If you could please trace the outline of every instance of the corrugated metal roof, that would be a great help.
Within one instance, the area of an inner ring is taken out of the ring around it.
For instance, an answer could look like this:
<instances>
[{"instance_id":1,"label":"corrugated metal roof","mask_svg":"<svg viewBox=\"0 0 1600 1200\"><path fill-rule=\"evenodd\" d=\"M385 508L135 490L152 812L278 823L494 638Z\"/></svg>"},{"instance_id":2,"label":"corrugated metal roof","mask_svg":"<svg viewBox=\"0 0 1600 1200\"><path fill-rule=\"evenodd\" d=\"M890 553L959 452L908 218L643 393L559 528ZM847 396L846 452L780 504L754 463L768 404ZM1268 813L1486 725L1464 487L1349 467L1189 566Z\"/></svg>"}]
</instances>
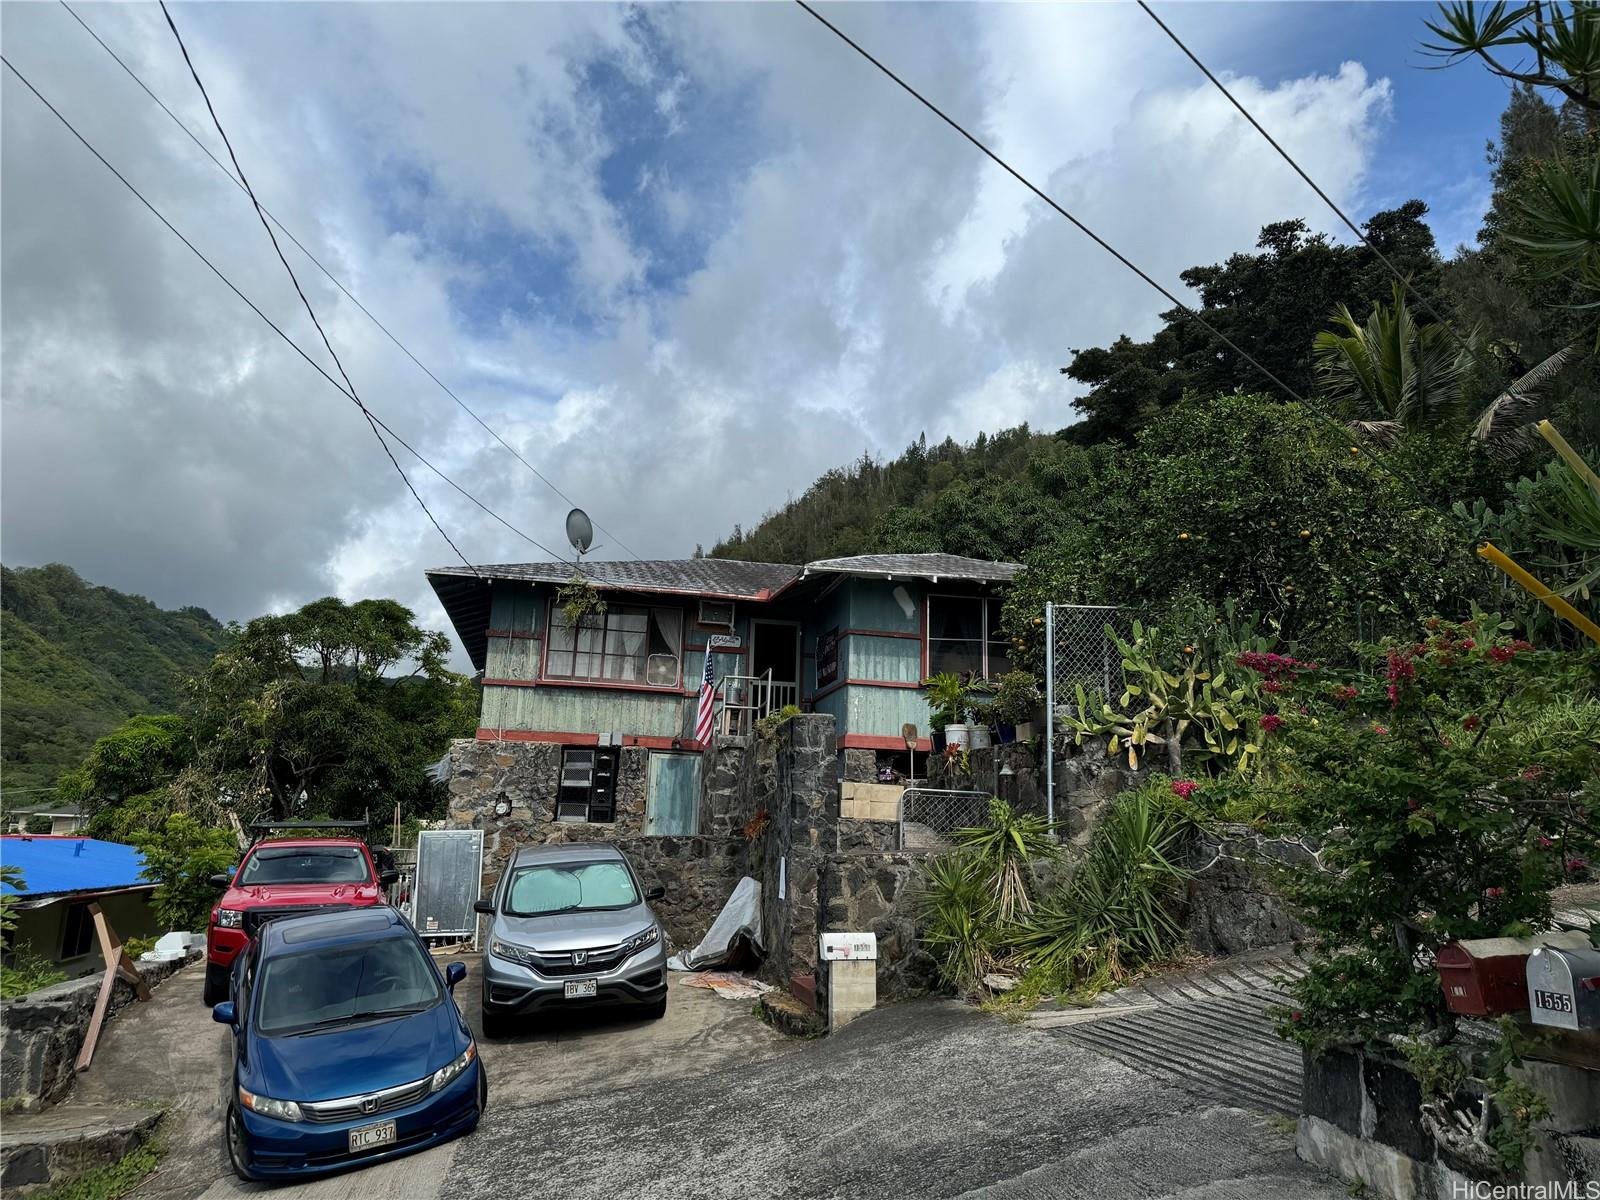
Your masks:
<instances>
[{"instance_id":1,"label":"corrugated metal roof","mask_svg":"<svg viewBox=\"0 0 1600 1200\"><path fill-rule=\"evenodd\" d=\"M679 560L624 560L584 562L582 572L596 587L647 592L668 592L717 597L755 599L789 582L799 574L799 568L792 565L713 559L687 559ZM561 562L479 565L476 572L485 578L559 584L567 583L574 575L574 564ZM472 577L472 572L464 566L429 569L428 576Z\"/></svg>"},{"instance_id":2,"label":"corrugated metal roof","mask_svg":"<svg viewBox=\"0 0 1600 1200\"><path fill-rule=\"evenodd\" d=\"M144 856L133 846L77 836L7 835L0 837L0 864L20 868L24 886L18 890L8 882L2 887L5 894L15 894L27 898L76 892L95 892L153 884L145 876Z\"/></svg>"},{"instance_id":3,"label":"corrugated metal roof","mask_svg":"<svg viewBox=\"0 0 1600 1200\"><path fill-rule=\"evenodd\" d=\"M807 574L825 573L999 582L1009 581L1023 568L1020 563L998 562L942 553L920 553L916 554L886 554L864 555L815 561L807 564L804 569Z\"/></svg>"}]
</instances>

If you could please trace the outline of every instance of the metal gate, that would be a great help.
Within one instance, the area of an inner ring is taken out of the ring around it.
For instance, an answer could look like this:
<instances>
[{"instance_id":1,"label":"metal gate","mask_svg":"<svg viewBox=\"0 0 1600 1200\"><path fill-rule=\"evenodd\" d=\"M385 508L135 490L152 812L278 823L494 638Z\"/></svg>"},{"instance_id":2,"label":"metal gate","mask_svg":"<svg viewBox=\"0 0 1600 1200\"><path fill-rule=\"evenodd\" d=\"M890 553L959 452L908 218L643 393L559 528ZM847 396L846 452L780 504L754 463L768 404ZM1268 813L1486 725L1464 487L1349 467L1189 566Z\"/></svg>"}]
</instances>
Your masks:
<instances>
[{"instance_id":1,"label":"metal gate","mask_svg":"<svg viewBox=\"0 0 1600 1200\"><path fill-rule=\"evenodd\" d=\"M909 787L901 794L899 810L899 848L903 851L943 851L951 847L950 835L960 829L980 827L988 823L991 794L987 791L939 789Z\"/></svg>"},{"instance_id":2,"label":"metal gate","mask_svg":"<svg viewBox=\"0 0 1600 1200\"><path fill-rule=\"evenodd\" d=\"M1118 607L1045 603L1046 776L1047 820L1055 820L1054 791L1055 730L1059 708L1076 709L1076 688L1082 686L1086 693L1112 697L1114 681L1121 685L1121 656L1110 631L1126 636L1125 616Z\"/></svg>"},{"instance_id":3,"label":"metal gate","mask_svg":"<svg viewBox=\"0 0 1600 1200\"><path fill-rule=\"evenodd\" d=\"M416 878L413 896L413 923L418 933L425 937L472 937L476 945L478 921L473 906L481 893L483 830L422 830L418 836Z\"/></svg>"}]
</instances>

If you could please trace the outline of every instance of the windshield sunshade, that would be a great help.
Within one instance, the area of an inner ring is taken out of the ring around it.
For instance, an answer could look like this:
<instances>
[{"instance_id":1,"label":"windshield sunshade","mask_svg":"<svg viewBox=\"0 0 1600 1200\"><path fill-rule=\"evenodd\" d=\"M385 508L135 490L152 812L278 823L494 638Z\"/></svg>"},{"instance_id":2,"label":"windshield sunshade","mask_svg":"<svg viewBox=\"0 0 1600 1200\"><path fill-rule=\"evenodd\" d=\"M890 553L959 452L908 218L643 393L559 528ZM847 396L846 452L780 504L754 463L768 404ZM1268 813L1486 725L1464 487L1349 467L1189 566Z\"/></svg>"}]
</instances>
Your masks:
<instances>
[{"instance_id":1,"label":"windshield sunshade","mask_svg":"<svg viewBox=\"0 0 1600 1200\"><path fill-rule=\"evenodd\" d=\"M520 869L511 880L505 911L516 916L536 916L557 912L627 908L640 902L629 870L623 864L615 862L534 866Z\"/></svg>"},{"instance_id":2,"label":"windshield sunshade","mask_svg":"<svg viewBox=\"0 0 1600 1200\"><path fill-rule=\"evenodd\" d=\"M258 985L257 1028L264 1033L282 1033L344 1023L398 1011L420 1011L437 1003L441 994L435 974L420 948L409 937L391 937L374 941L268 958Z\"/></svg>"}]
</instances>

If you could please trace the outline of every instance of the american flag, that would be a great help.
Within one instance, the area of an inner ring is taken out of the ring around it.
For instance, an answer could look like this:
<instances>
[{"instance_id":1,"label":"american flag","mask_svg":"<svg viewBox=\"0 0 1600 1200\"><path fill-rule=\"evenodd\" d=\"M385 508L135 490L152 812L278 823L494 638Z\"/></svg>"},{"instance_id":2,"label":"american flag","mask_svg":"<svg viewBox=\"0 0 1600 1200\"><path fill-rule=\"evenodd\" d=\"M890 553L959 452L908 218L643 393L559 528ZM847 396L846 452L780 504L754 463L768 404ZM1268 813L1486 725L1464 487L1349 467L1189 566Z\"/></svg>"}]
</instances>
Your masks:
<instances>
[{"instance_id":1,"label":"american flag","mask_svg":"<svg viewBox=\"0 0 1600 1200\"><path fill-rule=\"evenodd\" d=\"M713 652L708 643L706 650L702 685L699 694L694 738L702 745L708 745L712 737L714 717L714 671Z\"/></svg>"}]
</instances>

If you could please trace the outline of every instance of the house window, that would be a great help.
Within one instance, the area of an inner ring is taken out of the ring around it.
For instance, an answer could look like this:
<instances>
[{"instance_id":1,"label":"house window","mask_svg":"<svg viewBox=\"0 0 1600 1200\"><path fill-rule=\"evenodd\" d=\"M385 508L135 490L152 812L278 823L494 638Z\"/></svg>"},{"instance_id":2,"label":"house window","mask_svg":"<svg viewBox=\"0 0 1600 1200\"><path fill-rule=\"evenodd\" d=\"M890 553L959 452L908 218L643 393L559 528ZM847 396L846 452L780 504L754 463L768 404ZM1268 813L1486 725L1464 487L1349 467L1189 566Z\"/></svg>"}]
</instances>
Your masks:
<instances>
[{"instance_id":1,"label":"house window","mask_svg":"<svg viewBox=\"0 0 1600 1200\"><path fill-rule=\"evenodd\" d=\"M605 612L584 618L577 626L568 623L559 606L552 609L549 646L545 673L547 678L632 683L668 688L679 687L683 615L681 610L610 605Z\"/></svg>"},{"instance_id":2,"label":"house window","mask_svg":"<svg viewBox=\"0 0 1600 1200\"><path fill-rule=\"evenodd\" d=\"M563 750L561 772L554 816L557 821L581 823L609 823L615 821L615 791L618 757L616 750L609 748L588 748L568 747Z\"/></svg>"},{"instance_id":3,"label":"house window","mask_svg":"<svg viewBox=\"0 0 1600 1200\"><path fill-rule=\"evenodd\" d=\"M998 678L1010 669L1009 646L1001 630L1000 616L1001 602L998 598L942 596L928 597L927 647L929 676L946 672L978 678Z\"/></svg>"},{"instance_id":4,"label":"house window","mask_svg":"<svg viewBox=\"0 0 1600 1200\"><path fill-rule=\"evenodd\" d=\"M69 906L64 917L62 947L60 958L64 960L76 958L88 953L94 934L94 927L88 904L79 903Z\"/></svg>"}]
</instances>

